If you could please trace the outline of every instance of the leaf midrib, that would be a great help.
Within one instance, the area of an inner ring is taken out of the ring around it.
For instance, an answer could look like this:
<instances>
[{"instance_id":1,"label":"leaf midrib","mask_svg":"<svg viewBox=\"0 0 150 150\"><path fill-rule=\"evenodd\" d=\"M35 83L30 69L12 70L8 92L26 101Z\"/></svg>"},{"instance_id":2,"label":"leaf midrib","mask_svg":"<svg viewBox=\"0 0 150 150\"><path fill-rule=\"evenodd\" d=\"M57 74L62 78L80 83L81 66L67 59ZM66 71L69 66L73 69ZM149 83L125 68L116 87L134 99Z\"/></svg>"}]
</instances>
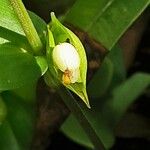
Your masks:
<instances>
[{"instance_id":1,"label":"leaf midrib","mask_svg":"<svg viewBox=\"0 0 150 150\"><path fill-rule=\"evenodd\" d=\"M90 29L90 27L91 29L93 25L96 21L97 23L97 21L104 13L112 4L115 0L110 0L109 2L108 0L108 4L107 2L104 8L103 6L103 9L98 13L99 14L94 16L96 17L94 17L92 22L91 20L91 22L85 29L85 31L89 31Z\"/></svg>"}]
</instances>

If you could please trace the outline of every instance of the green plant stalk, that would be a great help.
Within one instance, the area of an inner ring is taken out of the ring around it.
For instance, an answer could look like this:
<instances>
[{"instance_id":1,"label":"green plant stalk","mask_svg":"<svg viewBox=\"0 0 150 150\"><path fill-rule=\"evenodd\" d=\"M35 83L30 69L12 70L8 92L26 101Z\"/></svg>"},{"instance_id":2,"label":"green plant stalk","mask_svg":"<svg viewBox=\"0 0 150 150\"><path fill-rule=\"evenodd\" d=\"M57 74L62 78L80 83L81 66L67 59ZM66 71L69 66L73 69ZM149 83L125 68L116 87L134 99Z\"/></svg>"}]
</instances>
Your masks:
<instances>
[{"instance_id":1,"label":"green plant stalk","mask_svg":"<svg viewBox=\"0 0 150 150\"><path fill-rule=\"evenodd\" d=\"M65 87L60 87L62 88L58 89L58 92L62 98L67 107L69 108L72 113L78 121L86 133L93 144L95 148L95 150L105 150L105 148L103 144L98 136L96 132L93 128L90 123L86 117L86 116L83 109L85 108L81 108L81 107L74 98L71 94Z\"/></svg>"},{"instance_id":2,"label":"green plant stalk","mask_svg":"<svg viewBox=\"0 0 150 150\"><path fill-rule=\"evenodd\" d=\"M33 53L36 55L41 55L42 53L43 46L41 41L35 28L32 22L24 5L22 1L23 0L10 0L11 5L13 8L18 17L22 27L31 46L33 50Z\"/></svg>"}]
</instances>

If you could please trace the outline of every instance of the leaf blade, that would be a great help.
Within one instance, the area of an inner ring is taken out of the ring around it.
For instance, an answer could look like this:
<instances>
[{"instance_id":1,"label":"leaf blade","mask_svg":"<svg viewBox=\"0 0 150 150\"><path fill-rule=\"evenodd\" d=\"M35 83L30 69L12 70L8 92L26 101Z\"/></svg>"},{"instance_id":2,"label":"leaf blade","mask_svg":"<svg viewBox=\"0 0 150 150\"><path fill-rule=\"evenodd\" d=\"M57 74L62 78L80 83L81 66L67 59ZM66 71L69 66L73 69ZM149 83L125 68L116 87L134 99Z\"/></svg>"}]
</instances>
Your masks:
<instances>
[{"instance_id":1,"label":"leaf blade","mask_svg":"<svg viewBox=\"0 0 150 150\"><path fill-rule=\"evenodd\" d=\"M0 89L1 91L6 90L18 88L24 85L37 81L38 78L40 77L41 73L40 67L37 64L34 57L26 52L26 51L13 46L14 45L9 44L5 44L0 46Z\"/></svg>"},{"instance_id":2,"label":"leaf blade","mask_svg":"<svg viewBox=\"0 0 150 150\"><path fill-rule=\"evenodd\" d=\"M144 10L149 4L150 2L149 0L144 0L140 1L132 0L133 1L127 0L120 1L118 0L98 0L94 2L91 0L86 1L78 0L76 2L70 11L66 16L65 21L70 23L80 28L89 33L89 35L90 35L101 43L109 50L114 46L117 41L125 31L136 19Z\"/></svg>"},{"instance_id":3,"label":"leaf blade","mask_svg":"<svg viewBox=\"0 0 150 150\"><path fill-rule=\"evenodd\" d=\"M100 137L106 148L109 148L113 145L115 137L114 136L113 131L115 127L120 120L122 116L128 108L144 90L149 84L150 86L150 76L149 74L141 73L137 73L125 81L123 82L114 89L111 91L113 96L112 97L110 96L102 100L103 101L93 99L91 102L92 109L91 113L89 110L83 110L88 120L91 124L97 133ZM69 137L80 144L81 144L87 147L93 148L91 144L83 130L78 123L75 118L71 115L66 122L62 127L63 132ZM78 133L78 128L75 127L79 127L79 131Z\"/></svg>"}]
</instances>

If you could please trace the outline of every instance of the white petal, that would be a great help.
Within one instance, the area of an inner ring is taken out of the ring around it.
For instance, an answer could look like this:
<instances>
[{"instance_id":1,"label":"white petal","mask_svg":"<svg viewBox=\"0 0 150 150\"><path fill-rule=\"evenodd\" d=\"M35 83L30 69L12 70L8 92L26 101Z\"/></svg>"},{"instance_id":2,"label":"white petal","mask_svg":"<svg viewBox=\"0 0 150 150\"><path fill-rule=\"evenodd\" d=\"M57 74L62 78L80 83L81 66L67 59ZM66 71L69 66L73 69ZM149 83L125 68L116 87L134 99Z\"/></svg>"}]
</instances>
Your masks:
<instances>
[{"instance_id":1,"label":"white petal","mask_svg":"<svg viewBox=\"0 0 150 150\"><path fill-rule=\"evenodd\" d=\"M53 49L53 53L52 55L54 63L56 64L59 69L63 72L67 69L70 70L75 70L79 68L80 64L80 60L79 55L77 51L74 46L68 43L62 43L58 45Z\"/></svg>"},{"instance_id":2,"label":"white petal","mask_svg":"<svg viewBox=\"0 0 150 150\"><path fill-rule=\"evenodd\" d=\"M80 68L76 69L73 71L72 72L71 83L73 83L77 82L78 79L80 75L80 70L78 69Z\"/></svg>"}]
</instances>

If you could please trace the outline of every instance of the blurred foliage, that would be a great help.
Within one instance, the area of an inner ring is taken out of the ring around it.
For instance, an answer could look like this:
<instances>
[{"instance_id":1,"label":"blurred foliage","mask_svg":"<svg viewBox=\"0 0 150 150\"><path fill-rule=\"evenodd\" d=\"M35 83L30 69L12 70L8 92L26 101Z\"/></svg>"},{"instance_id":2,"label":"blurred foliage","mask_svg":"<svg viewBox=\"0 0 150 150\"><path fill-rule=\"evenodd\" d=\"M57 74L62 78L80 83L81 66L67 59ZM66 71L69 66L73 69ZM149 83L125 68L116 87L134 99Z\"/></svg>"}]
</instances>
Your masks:
<instances>
[{"instance_id":1,"label":"blurred foliage","mask_svg":"<svg viewBox=\"0 0 150 150\"><path fill-rule=\"evenodd\" d=\"M89 0L85 1L81 0L33 0L31 1L23 0L28 8L35 11L47 21L49 20L49 15L50 11L55 11L58 15L62 15L68 11L68 13L63 16L68 23L88 33L93 38L104 45L108 50L112 50L106 57L103 63L91 81L88 86L88 90L92 109L82 109L92 127L97 133L99 138L103 141L104 145L108 148L112 146L115 140L114 129L127 109L134 101L147 87L150 83L150 75L145 73L137 73L126 79L126 72L123 63L122 50L117 46L113 47L121 36L127 29L144 10L149 5L150 1L146 0L139 1L133 0L132 1L126 0ZM36 100L35 102L36 96L35 90L37 81L46 71L48 66L44 55L41 57L34 57L30 46L18 19L11 6L9 0L1 0L0 10L0 92L0 150L29 150L34 132L36 111L35 112ZM75 141L90 148L94 147L83 130L75 119L72 114L67 120L62 127L64 133ZM46 24L40 17L29 11L30 16L45 47L46 47Z\"/></svg>"},{"instance_id":2,"label":"blurred foliage","mask_svg":"<svg viewBox=\"0 0 150 150\"><path fill-rule=\"evenodd\" d=\"M32 138L34 133L36 114L35 108L36 106L36 83L39 78L43 73L47 67L46 62L41 58L34 57L32 54L27 52L32 52L23 30L8 0L2 0L0 7L0 49L0 92L1 90L0 97L1 95L0 104L0 150L25 150L30 149ZM34 24L35 25L41 39L45 44L45 37L43 33L46 29L46 25L44 21L40 18L34 14L30 12L30 15Z\"/></svg>"},{"instance_id":3,"label":"blurred foliage","mask_svg":"<svg viewBox=\"0 0 150 150\"><path fill-rule=\"evenodd\" d=\"M106 82L110 74L106 74L105 75L102 79L101 76L105 74L98 72L91 81L95 83L93 87L92 85L92 91L90 88L91 83L89 83L88 87L90 98L91 106L91 110L86 110L85 113L93 126L93 127L99 135L99 136L104 143L106 148L110 148L114 143L115 138L114 131L115 127L127 109L136 99L145 89L150 83L150 75L148 74L141 73L137 73L131 77L129 79L125 80L125 75L120 76L120 81L118 80L114 80L114 78L116 78L118 74L122 74L123 72L119 69L115 71L114 70L111 82L111 83L107 89L102 95L101 93L101 89L105 88L105 82L101 81L105 76L105 80ZM88 147L92 147L92 144L88 139L86 135L83 130L73 116L71 115L67 120L62 127L63 132L69 137L70 137L75 141L79 143ZM116 61L114 60L118 60L118 64L115 65L115 63L112 66L117 67L119 63L120 66L123 58L116 54L121 52L121 49L115 47L110 53L108 56L110 58L111 62L115 62ZM112 55L119 56L118 58L112 56ZM122 69L124 68L123 63L121 67ZM96 82L98 78L99 75L99 80L100 81ZM98 90L100 90L99 95L98 94ZM113 89L112 87L113 84Z\"/></svg>"},{"instance_id":4,"label":"blurred foliage","mask_svg":"<svg viewBox=\"0 0 150 150\"><path fill-rule=\"evenodd\" d=\"M66 21L73 24L73 25L82 29L89 34L98 41L109 50L114 46L117 41L126 30L135 20L143 11L149 4L150 2L149 0L145 0L139 1L135 0L129 1L131 0L121 0L123 1L117 0L94 0L96 1L91 0L87 0L85 1L81 0L77 0L73 7L70 10L66 17Z\"/></svg>"}]
</instances>

